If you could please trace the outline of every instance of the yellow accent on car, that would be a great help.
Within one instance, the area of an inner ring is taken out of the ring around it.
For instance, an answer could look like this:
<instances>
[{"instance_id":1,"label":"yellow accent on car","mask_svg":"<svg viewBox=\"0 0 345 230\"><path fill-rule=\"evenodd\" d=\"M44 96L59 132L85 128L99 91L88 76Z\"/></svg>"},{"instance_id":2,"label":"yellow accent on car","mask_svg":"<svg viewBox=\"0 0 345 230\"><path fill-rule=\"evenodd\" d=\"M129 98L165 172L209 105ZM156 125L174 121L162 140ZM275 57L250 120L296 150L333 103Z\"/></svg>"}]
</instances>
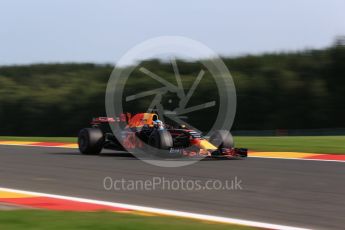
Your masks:
<instances>
[{"instance_id":1,"label":"yellow accent on car","mask_svg":"<svg viewBox=\"0 0 345 230\"><path fill-rule=\"evenodd\" d=\"M213 150L217 150L217 147L210 143L209 141L205 140L200 140L199 147L202 149Z\"/></svg>"}]
</instances>

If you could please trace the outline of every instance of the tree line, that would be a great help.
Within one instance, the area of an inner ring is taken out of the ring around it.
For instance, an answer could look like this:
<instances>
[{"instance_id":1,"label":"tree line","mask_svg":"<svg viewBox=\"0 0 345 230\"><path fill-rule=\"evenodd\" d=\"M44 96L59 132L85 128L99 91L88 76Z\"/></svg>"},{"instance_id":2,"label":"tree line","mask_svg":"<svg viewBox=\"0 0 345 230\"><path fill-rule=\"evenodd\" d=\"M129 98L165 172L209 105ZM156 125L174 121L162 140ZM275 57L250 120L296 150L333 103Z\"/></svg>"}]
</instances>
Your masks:
<instances>
[{"instance_id":1,"label":"tree line","mask_svg":"<svg viewBox=\"0 0 345 230\"><path fill-rule=\"evenodd\" d=\"M237 57L222 57L224 62L230 71L235 82L237 95L237 109L233 130L301 129L332 128L345 128L345 122L345 46L336 44L325 49L280 53L269 53L258 55L248 55ZM105 92L107 83L113 69L112 65L105 64L79 63L64 63L62 64L42 64L7 66L0 66L0 135L67 136L75 136L80 128L87 126L93 116L105 116ZM199 61L176 60L186 91L190 88L202 65ZM163 60L148 60L139 64L174 84L174 72L171 64ZM129 94L152 87L159 87L159 83L146 79L141 71L134 69L125 90ZM207 101L214 90L210 80L209 86L196 92L193 96L196 102ZM208 113L214 113L212 109L207 111L202 115L194 114L194 121L202 126L207 123ZM127 110L139 111L145 109L145 102L128 106Z\"/></svg>"}]
</instances>

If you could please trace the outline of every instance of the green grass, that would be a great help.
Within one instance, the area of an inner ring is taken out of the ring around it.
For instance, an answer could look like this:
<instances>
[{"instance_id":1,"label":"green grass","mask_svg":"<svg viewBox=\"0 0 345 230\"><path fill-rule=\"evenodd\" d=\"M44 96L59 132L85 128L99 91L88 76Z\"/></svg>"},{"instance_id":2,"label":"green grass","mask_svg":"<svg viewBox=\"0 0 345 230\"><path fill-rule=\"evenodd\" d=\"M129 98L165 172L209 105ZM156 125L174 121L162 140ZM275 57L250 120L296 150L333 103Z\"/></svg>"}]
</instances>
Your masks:
<instances>
[{"instance_id":1,"label":"green grass","mask_svg":"<svg viewBox=\"0 0 345 230\"><path fill-rule=\"evenodd\" d=\"M62 212L52 211L30 210L16 210L14 211L0 211L0 229L13 230L19 230L23 229L30 230L38 230L42 229L47 230L73 229L88 230L105 230L109 229L134 230L134 229L147 230L161 229L168 230L182 229L195 230L212 230L235 229L240 230L255 229L250 227L235 225L214 223L189 219L161 216L146 216L131 214L126 214L106 212Z\"/></svg>"},{"instance_id":2,"label":"green grass","mask_svg":"<svg viewBox=\"0 0 345 230\"><path fill-rule=\"evenodd\" d=\"M237 147L242 147L247 148L251 150L258 151L280 151L303 152L318 153L341 154L345 154L345 136L301 136L267 137L251 137L239 136L234 138Z\"/></svg>"},{"instance_id":3,"label":"green grass","mask_svg":"<svg viewBox=\"0 0 345 230\"><path fill-rule=\"evenodd\" d=\"M235 139L235 143L237 147L242 147L250 149L248 150L261 151L282 151L303 152L318 153L341 154L345 154L345 136L288 136L266 137L260 137L237 136ZM77 143L76 137L18 137L2 136L0 140L30 141L45 141L60 142Z\"/></svg>"}]
</instances>

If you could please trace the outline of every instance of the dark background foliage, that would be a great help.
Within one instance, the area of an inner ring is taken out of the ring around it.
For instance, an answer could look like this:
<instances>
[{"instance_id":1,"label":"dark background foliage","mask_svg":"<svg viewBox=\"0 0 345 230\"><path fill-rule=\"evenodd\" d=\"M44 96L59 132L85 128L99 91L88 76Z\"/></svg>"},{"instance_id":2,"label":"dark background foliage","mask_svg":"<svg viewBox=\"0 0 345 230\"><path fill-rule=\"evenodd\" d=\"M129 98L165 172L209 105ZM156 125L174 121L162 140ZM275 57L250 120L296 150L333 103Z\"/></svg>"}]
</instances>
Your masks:
<instances>
[{"instance_id":1,"label":"dark background foliage","mask_svg":"<svg viewBox=\"0 0 345 230\"><path fill-rule=\"evenodd\" d=\"M263 54L254 56L252 55L229 58L224 56L223 60L231 72L235 82L237 93L237 112L233 127L234 130L294 129L331 128L345 127L345 47L340 45L335 45L326 49L320 50L307 50L296 52ZM77 64L40 64L21 66L0 66L0 135L25 135L72 136L76 135L79 129L88 125L93 116L105 116L105 91L107 82L113 68L111 65ZM179 60L178 65L183 81L188 83L183 86L188 89L200 70L200 63ZM170 81L174 75L171 65L159 60L148 60L140 65ZM145 80L139 71L135 71L136 77L126 86L128 91L148 88L152 81ZM197 94L194 99L201 102L206 102L214 90L205 88ZM202 126L203 122L209 118L200 115L196 120ZM133 110L146 109L137 106Z\"/></svg>"}]
</instances>

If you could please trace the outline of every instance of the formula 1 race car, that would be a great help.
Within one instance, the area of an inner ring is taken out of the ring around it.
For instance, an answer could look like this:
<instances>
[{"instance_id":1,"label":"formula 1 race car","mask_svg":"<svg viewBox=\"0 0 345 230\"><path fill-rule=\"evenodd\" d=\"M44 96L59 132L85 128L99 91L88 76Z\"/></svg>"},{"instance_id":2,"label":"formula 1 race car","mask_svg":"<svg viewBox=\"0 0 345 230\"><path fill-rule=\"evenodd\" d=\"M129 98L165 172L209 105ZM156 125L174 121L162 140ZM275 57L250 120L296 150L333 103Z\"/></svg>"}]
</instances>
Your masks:
<instances>
[{"instance_id":1,"label":"formula 1 race car","mask_svg":"<svg viewBox=\"0 0 345 230\"><path fill-rule=\"evenodd\" d=\"M247 149L239 148L234 148L234 144L233 139L229 131L223 130L219 130L215 132L208 138L204 137L199 132L187 128L183 125L176 127L165 125L158 119L158 115L154 113L138 113L133 116L128 113L116 118L102 117L94 118L91 123L92 128L85 128L80 131L78 137L78 141L79 149L82 154L99 154L103 148L122 151L134 152L135 149L144 148L143 143L156 149L165 150L167 156L194 157L235 158L235 159L247 157ZM111 130L111 125L115 125L116 122L123 127L121 134L121 141L115 136Z\"/></svg>"}]
</instances>

